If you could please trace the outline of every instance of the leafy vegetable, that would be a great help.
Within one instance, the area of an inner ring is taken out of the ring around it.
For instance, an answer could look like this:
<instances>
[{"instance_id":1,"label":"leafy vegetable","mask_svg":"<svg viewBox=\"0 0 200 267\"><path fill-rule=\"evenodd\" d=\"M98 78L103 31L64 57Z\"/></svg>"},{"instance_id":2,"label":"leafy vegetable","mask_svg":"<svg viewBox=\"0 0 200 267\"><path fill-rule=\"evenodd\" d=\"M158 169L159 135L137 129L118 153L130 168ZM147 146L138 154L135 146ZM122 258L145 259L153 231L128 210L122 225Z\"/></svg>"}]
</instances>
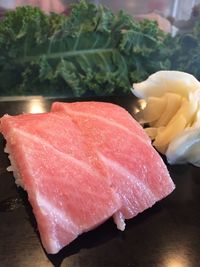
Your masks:
<instances>
[{"instance_id":1,"label":"leafy vegetable","mask_svg":"<svg viewBox=\"0 0 200 267\"><path fill-rule=\"evenodd\" d=\"M114 92L124 93L129 92L132 83L140 81L146 78L152 73L161 69L170 69L170 63L169 59L170 52L167 47L170 37L162 32L158 27L156 22L145 21L141 22L136 22L132 17L121 11L117 14L112 13L110 10L101 5L95 5L81 0L80 3L71 5L71 12L69 16L59 15L53 14L47 15L38 9L30 6L20 7L15 10L7 13L4 20L0 22L0 95L25 95L29 94L58 95L66 94L76 96L80 96L90 92L99 95L111 94Z\"/></svg>"},{"instance_id":2,"label":"leafy vegetable","mask_svg":"<svg viewBox=\"0 0 200 267\"><path fill-rule=\"evenodd\" d=\"M192 30L185 33L181 33L176 36L173 41L174 45L174 52L171 60L173 64L172 67L173 69L177 69L193 74L199 81L200 79L200 67L199 69L200 63L200 22L198 22Z\"/></svg>"}]
</instances>

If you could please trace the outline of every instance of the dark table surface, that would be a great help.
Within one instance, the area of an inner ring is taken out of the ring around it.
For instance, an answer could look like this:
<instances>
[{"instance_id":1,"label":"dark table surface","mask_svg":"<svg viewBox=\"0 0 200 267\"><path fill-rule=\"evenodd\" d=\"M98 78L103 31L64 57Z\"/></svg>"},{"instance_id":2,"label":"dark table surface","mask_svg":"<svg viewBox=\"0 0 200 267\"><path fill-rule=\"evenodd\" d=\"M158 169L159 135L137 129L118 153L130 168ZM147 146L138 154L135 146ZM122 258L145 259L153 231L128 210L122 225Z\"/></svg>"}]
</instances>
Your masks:
<instances>
[{"instance_id":1,"label":"dark table surface","mask_svg":"<svg viewBox=\"0 0 200 267\"><path fill-rule=\"evenodd\" d=\"M9 164L7 156L3 151L5 143L2 136L0 136L0 267L47 267L51 266L74 267L152 267L200 267L200 170L190 165L174 166L168 166L172 178L176 185L176 190L169 196L141 214L127 222L127 226L125 231L121 232L117 230L111 219L98 228L88 233L81 236L56 255L46 255L41 245L35 221L25 192L21 189L16 187L12 173L7 173L6 168ZM21 101L8 101L0 102L0 116L6 113L13 115L25 112L42 112L49 111L50 106L54 99L35 98ZM113 102L123 106L132 114L137 105L134 97L129 96L127 97L119 97L101 98L100 100Z\"/></svg>"}]
</instances>

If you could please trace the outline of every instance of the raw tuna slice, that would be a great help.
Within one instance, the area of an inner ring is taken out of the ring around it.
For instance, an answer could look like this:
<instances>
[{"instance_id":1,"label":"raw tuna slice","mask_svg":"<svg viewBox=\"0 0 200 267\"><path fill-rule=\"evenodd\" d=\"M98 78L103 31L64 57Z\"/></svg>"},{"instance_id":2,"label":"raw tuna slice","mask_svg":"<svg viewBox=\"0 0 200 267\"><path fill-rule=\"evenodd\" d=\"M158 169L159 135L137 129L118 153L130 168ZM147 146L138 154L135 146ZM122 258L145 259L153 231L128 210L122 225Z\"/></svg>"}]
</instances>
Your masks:
<instances>
[{"instance_id":1,"label":"raw tuna slice","mask_svg":"<svg viewBox=\"0 0 200 267\"><path fill-rule=\"evenodd\" d=\"M118 193L122 202L122 207L114 215L114 219L119 229L123 230L125 227L124 219L129 219L135 216L139 213L150 207L157 201L166 196L173 191L174 185L170 177L166 167L158 153L152 147L149 139L136 121L122 108L113 104L98 102L57 103L55 102L52 107L52 111L56 112L60 111L60 115L63 116L63 112L70 116L80 129L83 135L95 153L106 169L109 181L111 178L112 186L117 194Z\"/></svg>"},{"instance_id":2,"label":"raw tuna slice","mask_svg":"<svg viewBox=\"0 0 200 267\"><path fill-rule=\"evenodd\" d=\"M6 151L11 154L9 155L12 166L9 170L13 170L16 178L16 182L26 190L36 218L42 242L44 247L48 253L56 253L63 247L72 241L80 234L90 230L102 223L114 214L121 206L121 202L118 196L113 190L110 184L110 180L106 178L105 171L102 166L98 161L88 145L82 133L73 121L66 114L46 113L46 114L10 116L6 115L1 118L1 131L7 141Z\"/></svg>"}]
</instances>

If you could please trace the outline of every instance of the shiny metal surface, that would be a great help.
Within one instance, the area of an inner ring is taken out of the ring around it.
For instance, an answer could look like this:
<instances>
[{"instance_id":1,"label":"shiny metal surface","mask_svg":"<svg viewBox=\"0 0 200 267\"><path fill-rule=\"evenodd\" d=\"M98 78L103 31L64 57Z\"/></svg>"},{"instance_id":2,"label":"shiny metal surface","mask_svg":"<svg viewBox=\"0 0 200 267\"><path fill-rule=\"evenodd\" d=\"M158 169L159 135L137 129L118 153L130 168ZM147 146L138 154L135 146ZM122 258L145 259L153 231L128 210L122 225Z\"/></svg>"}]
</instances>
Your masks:
<instances>
[{"instance_id":1,"label":"shiny metal surface","mask_svg":"<svg viewBox=\"0 0 200 267\"><path fill-rule=\"evenodd\" d=\"M189 165L177 166L167 166L176 185L176 189L170 196L156 204L155 206L127 222L126 230L123 232L118 231L111 220L98 228L81 236L76 240L56 255L46 255L40 243L35 220L28 202L26 194L23 190L16 187L11 173L6 172L6 167L10 165L7 156L3 151L5 143L2 136L0 138L0 266L5 267L48 267L52 266L71 267L101 267L103 266L116 267L200 267L200 169ZM13 115L25 112L43 112L48 111L53 100L38 99L32 100L0 102L0 116L6 113ZM99 99L120 104L132 113L137 105L133 96L127 97L115 97Z\"/></svg>"}]
</instances>

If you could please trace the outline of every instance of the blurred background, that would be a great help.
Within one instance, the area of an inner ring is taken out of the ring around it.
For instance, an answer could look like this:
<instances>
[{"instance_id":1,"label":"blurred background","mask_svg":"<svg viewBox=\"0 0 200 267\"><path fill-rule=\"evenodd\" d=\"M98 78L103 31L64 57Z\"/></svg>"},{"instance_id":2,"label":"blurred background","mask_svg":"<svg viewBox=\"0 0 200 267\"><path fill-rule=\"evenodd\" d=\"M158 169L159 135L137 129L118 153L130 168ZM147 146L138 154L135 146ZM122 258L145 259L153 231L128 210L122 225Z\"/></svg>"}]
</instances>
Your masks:
<instances>
[{"instance_id":1,"label":"blurred background","mask_svg":"<svg viewBox=\"0 0 200 267\"><path fill-rule=\"evenodd\" d=\"M123 0L125 1L117 0L89 0L89 1L97 4L101 3L110 8L115 12L116 12L122 9L126 10L130 14L139 20L146 18L152 20L156 20L162 30L172 33L172 35L175 35L178 28L184 27L184 21L187 21L192 15L192 11L194 7L200 4L200 0L139 0ZM64 12L68 10L67 6L71 3L75 3L79 1L61 0L0 0L0 9L13 9L18 6L25 5L29 5L38 6L47 13L52 11L58 13ZM197 9L197 15L199 18L200 10L200 6Z\"/></svg>"},{"instance_id":2,"label":"blurred background","mask_svg":"<svg viewBox=\"0 0 200 267\"><path fill-rule=\"evenodd\" d=\"M144 14L151 13L156 11L166 17L171 16L175 17L178 19L189 19L191 12L193 6L200 3L200 0L139 0L141 1L135 0L123 0L125 1L117 0L95 0L90 2L101 3L111 8L115 11L122 9L126 10L133 15L138 14ZM14 8L15 6L29 4L41 6L50 10L57 9L56 7L63 5L63 6L72 2L77 2L79 1L61 0L0 0L0 6L4 8Z\"/></svg>"}]
</instances>

